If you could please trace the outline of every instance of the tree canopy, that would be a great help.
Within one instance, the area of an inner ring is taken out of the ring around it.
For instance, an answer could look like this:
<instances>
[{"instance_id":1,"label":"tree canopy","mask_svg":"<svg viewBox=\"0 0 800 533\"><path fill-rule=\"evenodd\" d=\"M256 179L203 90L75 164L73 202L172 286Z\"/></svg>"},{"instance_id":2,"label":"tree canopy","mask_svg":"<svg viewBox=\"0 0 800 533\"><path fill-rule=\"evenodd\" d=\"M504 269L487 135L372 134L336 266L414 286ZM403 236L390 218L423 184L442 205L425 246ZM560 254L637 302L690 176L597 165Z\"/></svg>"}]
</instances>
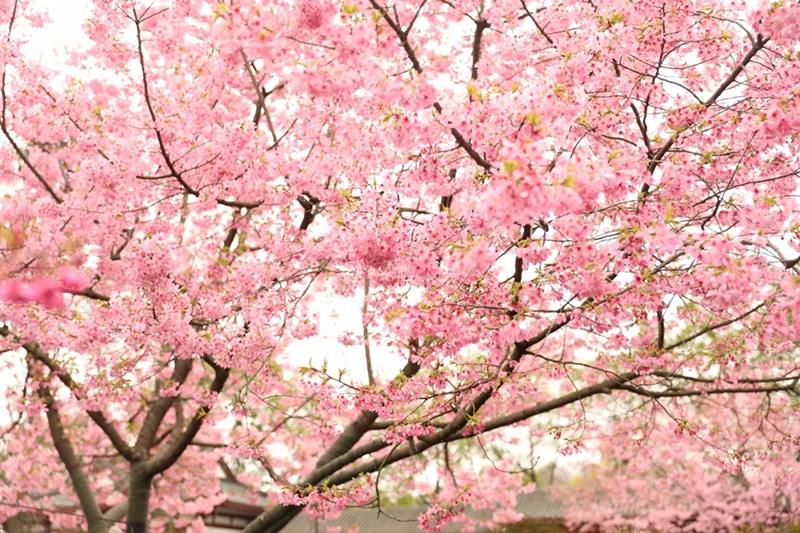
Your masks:
<instances>
[{"instance_id":1,"label":"tree canopy","mask_svg":"<svg viewBox=\"0 0 800 533\"><path fill-rule=\"evenodd\" d=\"M518 452L526 441L593 457L571 523L711 532L792 520L800 509L798 438L800 208L797 201L800 166L800 9L794 3L709 0L345 0L94 0L83 28L89 44L71 49L62 68L45 63L33 48L48 18L46 1L0 0L0 348L2 356L0 518L30 507L45 509L55 523L100 533L115 527L134 533L203 528L200 517L223 499L215 476L219 459L234 465L238 479L267 494L270 503L245 532L278 532L301 511L321 515L410 493L430 504L419 524L436 532L466 505L495 510L494 522L514 521L513 504L531 466ZM74 502L74 513L57 506L64 496Z\"/></svg>"}]
</instances>

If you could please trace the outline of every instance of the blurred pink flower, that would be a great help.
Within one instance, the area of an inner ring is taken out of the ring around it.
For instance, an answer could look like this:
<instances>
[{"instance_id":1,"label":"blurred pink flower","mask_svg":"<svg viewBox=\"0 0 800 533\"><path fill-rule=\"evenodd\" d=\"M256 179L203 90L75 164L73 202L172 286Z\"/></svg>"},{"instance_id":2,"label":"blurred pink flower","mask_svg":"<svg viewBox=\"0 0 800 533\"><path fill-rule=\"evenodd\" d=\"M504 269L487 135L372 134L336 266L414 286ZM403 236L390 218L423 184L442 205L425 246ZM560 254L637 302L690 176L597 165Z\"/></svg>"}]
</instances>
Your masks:
<instances>
[{"instance_id":1,"label":"blurred pink flower","mask_svg":"<svg viewBox=\"0 0 800 533\"><path fill-rule=\"evenodd\" d=\"M76 293L84 290L88 284L88 280L84 273L78 268L74 266L64 266L58 269L58 279L61 286L65 292Z\"/></svg>"}]
</instances>

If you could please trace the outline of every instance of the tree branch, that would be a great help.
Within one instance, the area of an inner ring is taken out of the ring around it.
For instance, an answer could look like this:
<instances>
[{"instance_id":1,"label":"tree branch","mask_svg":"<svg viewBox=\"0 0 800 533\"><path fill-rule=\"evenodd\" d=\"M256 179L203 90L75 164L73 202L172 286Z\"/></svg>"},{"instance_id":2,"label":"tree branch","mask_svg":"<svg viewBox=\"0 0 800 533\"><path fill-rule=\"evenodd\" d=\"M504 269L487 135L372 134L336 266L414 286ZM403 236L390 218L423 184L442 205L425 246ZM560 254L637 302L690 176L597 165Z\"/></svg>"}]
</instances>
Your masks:
<instances>
[{"instance_id":1,"label":"tree branch","mask_svg":"<svg viewBox=\"0 0 800 533\"><path fill-rule=\"evenodd\" d=\"M754 393L768 393L793 390L797 383L797 378L792 384L784 386L749 388L741 387L710 389L702 391L674 390L658 392L653 392L628 384L640 376L635 373L630 372L614 376L597 384L585 387L552 400L541 402L529 408L490 420L484 426L484 433L511 425L584 399L600 394L607 394L615 390L625 390L652 398L666 397L695 396L707 394ZM392 464L412 456L417 455L436 445L472 437L461 433L438 433L436 439L413 446L406 444L396 448L386 456L375 459L343 471L325 480L326 486L333 486L345 483L363 474L373 473ZM279 523L285 523L299 513L302 507L290 507L282 513L274 512L283 508L275 508L269 511ZM279 529L248 529L244 531L279 531Z\"/></svg>"},{"instance_id":2,"label":"tree branch","mask_svg":"<svg viewBox=\"0 0 800 533\"><path fill-rule=\"evenodd\" d=\"M304 213L299 229L302 231L308 230L307 229L313 221L317 213L316 208L321 203L319 199L309 193L304 191L297 198L298 203L303 207Z\"/></svg>"},{"instance_id":3,"label":"tree branch","mask_svg":"<svg viewBox=\"0 0 800 533\"><path fill-rule=\"evenodd\" d=\"M364 281L364 299L362 311L362 332L364 340L365 359L368 378L368 382L370 386L375 386L375 382L372 365L371 353L369 339L369 332L367 316L369 307L368 304L368 297L370 286L369 278L368 274L365 274Z\"/></svg>"},{"instance_id":4,"label":"tree branch","mask_svg":"<svg viewBox=\"0 0 800 533\"><path fill-rule=\"evenodd\" d=\"M26 153L20 148L11 135L7 127L7 106L6 83L6 68L4 68L0 81L0 101L2 105L2 112L0 115L0 129L24 164L28 168L56 202L57 204L61 204L63 200L49 184L42 174L38 171L28 158ZM10 42L12 29L16 19L18 5L18 1L15 0L13 6L8 29L7 42Z\"/></svg>"},{"instance_id":5,"label":"tree branch","mask_svg":"<svg viewBox=\"0 0 800 533\"><path fill-rule=\"evenodd\" d=\"M99 533L105 530L104 520L99 506L94 496L94 492L84 472L81 460L76 456L71 442L65 431L52 394L49 388L43 385L39 388L39 394L45 402L47 413L48 424L55 448L61 461L66 468L85 517L88 523L90 533Z\"/></svg>"},{"instance_id":6,"label":"tree branch","mask_svg":"<svg viewBox=\"0 0 800 533\"><path fill-rule=\"evenodd\" d=\"M117 522L121 520L127 513L128 509L128 502L124 501L112 507L106 511L103 517L106 522Z\"/></svg>"},{"instance_id":7,"label":"tree branch","mask_svg":"<svg viewBox=\"0 0 800 533\"><path fill-rule=\"evenodd\" d=\"M766 306L766 302L763 302L742 314L737 316L706 327L684 338L664 347L665 350L670 350L687 343L701 336L713 331L732 324L752 314Z\"/></svg>"},{"instance_id":8,"label":"tree branch","mask_svg":"<svg viewBox=\"0 0 800 533\"><path fill-rule=\"evenodd\" d=\"M418 73L422 73L422 68L416 55L413 49L408 42L408 32L402 29L399 24L392 18L384 7L375 0L369 0L374 9L376 9L381 15L398 37L403 48L412 64L413 69Z\"/></svg>"},{"instance_id":9,"label":"tree branch","mask_svg":"<svg viewBox=\"0 0 800 533\"><path fill-rule=\"evenodd\" d=\"M237 200L227 200L220 198L216 200L219 205L236 208L254 209L262 205L265 202L262 200L249 202Z\"/></svg>"},{"instance_id":10,"label":"tree branch","mask_svg":"<svg viewBox=\"0 0 800 533\"><path fill-rule=\"evenodd\" d=\"M476 28L473 41L471 74L471 79L475 81L478 77L478 70L477 65L480 59L481 51L481 43L484 31L490 27L490 23L486 20L480 17L476 22Z\"/></svg>"},{"instance_id":11,"label":"tree branch","mask_svg":"<svg viewBox=\"0 0 800 533\"><path fill-rule=\"evenodd\" d=\"M176 179L186 192L194 196L199 196L199 192L193 188L188 184L177 170L167 151L161 132L157 125L157 118L152 104L144 59L143 44L141 33L141 24L143 20L138 17L134 8L134 21L136 28L136 32L139 62L142 71L144 95L145 103L152 121L161 154L170 172L170 175Z\"/></svg>"},{"instance_id":12,"label":"tree branch","mask_svg":"<svg viewBox=\"0 0 800 533\"><path fill-rule=\"evenodd\" d=\"M450 131L459 146L464 149L471 158L481 167L490 172L493 167L491 164L477 152L474 148L454 126Z\"/></svg>"},{"instance_id":13,"label":"tree branch","mask_svg":"<svg viewBox=\"0 0 800 533\"><path fill-rule=\"evenodd\" d=\"M14 140L6 126L5 115L5 104L3 107L3 117L0 121L0 129L15 151L25 165L33 174L57 204L63 203L63 199L57 194L44 177L36 168L32 163L26 154ZM3 80L1 89L3 93L3 101L5 101L5 73L3 73Z\"/></svg>"},{"instance_id":14,"label":"tree branch","mask_svg":"<svg viewBox=\"0 0 800 533\"><path fill-rule=\"evenodd\" d=\"M150 449L154 443L154 439L165 416L176 400L176 396L162 396L155 400L151 405L145 417L135 444L133 450L136 460L144 460L148 455ZM174 363L174 368L170 380L180 386L185 382L191 370L192 366L193 360L189 359L176 359Z\"/></svg>"},{"instance_id":15,"label":"tree branch","mask_svg":"<svg viewBox=\"0 0 800 533\"><path fill-rule=\"evenodd\" d=\"M399 39L403 48L412 64L413 69L418 73L422 73L422 68L416 55L413 49L408 42L408 31L402 29L399 24L391 17L386 9L375 0L370 0L370 4L377 10L395 33ZM474 148L463 136L456 128L451 128L451 133L455 139L459 147L463 148L472 159L481 167L490 172L492 168L491 164L477 152ZM438 102L434 102L434 108L441 113L443 108Z\"/></svg>"},{"instance_id":16,"label":"tree branch","mask_svg":"<svg viewBox=\"0 0 800 533\"><path fill-rule=\"evenodd\" d=\"M34 359L44 364L70 390L77 399L83 400L78 390L79 386L72 378L70 374L61 368L37 343L30 342L22 345L28 354ZM123 457L129 461L133 459L133 451L128 445L118 432L115 427L105 416L102 412L94 410L87 410L86 413L101 430L105 433L115 450Z\"/></svg>"},{"instance_id":17,"label":"tree branch","mask_svg":"<svg viewBox=\"0 0 800 533\"><path fill-rule=\"evenodd\" d=\"M250 79L255 89L257 96L256 104L263 109L268 128L273 140L273 143L277 144L278 140L266 103L265 98L266 94L259 85L251 68L251 64L243 48L240 48L240 53L245 65L245 68ZM254 124L257 128L259 117L258 112L254 118Z\"/></svg>"},{"instance_id":18,"label":"tree branch","mask_svg":"<svg viewBox=\"0 0 800 533\"><path fill-rule=\"evenodd\" d=\"M727 387L697 390L677 389L669 389L661 391L653 391L631 384L620 384L617 389L625 390L643 396L654 399L661 398L687 397L726 394L759 393L767 393L796 391L797 378L791 383L783 386L755 387Z\"/></svg>"},{"instance_id":19,"label":"tree branch","mask_svg":"<svg viewBox=\"0 0 800 533\"><path fill-rule=\"evenodd\" d=\"M543 37L552 45L556 45L553 40L545 31L540 25L535 18L528 8L524 0L520 0L524 11L525 11L525 15L529 17Z\"/></svg>"},{"instance_id":20,"label":"tree branch","mask_svg":"<svg viewBox=\"0 0 800 533\"><path fill-rule=\"evenodd\" d=\"M597 384L579 389L555 399L538 403L532 407L492 419L485 423L485 432L508 426L527 419L537 415L545 413L595 395L607 393L616 388L620 385L638 377L636 373L630 372L612 377Z\"/></svg>"},{"instance_id":21,"label":"tree branch","mask_svg":"<svg viewBox=\"0 0 800 533\"><path fill-rule=\"evenodd\" d=\"M361 465L352 467L335 474L338 470L355 461L357 452L359 457L376 452L388 446L382 439L376 439L361 447L339 456L326 464L318 467L301 481L300 486L316 486L323 482L329 486L342 484L362 474L375 472L389 465L411 456L419 454L432 447L449 439L465 428L470 420L494 394L499 386L480 393L465 403L459 412L443 428L431 435L420 437L418 443L408 443L396 447L385 457L373 459ZM303 506L276 506L257 517L244 529L244 533L271 533L279 531L285 524L302 511ZM566 325L571 319L565 318L544 329L538 334L525 341L514 344L509 359L503 366L503 372L510 374L524 355L526 349L540 342ZM407 368L415 363L409 362Z\"/></svg>"},{"instance_id":22,"label":"tree branch","mask_svg":"<svg viewBox=\"0 0 800 533\"><path fill-rule=\"evenodd\" d=\"M736 78L755 56L767 43L770 39L758 34L755 41L750 49L745 56L718 88L703 104L705 108L709 108L735 80ZM666 154L677 139L677 132L668 139L655 154L648 164L647 170L652 174L662 161Z\"/></svg>"},{"instance_id":23,"label":"tree branch","mask_svg":"<svg viewBox=\"0 0 800 533\"><path fill-rule=\"evenodd\" d=\"M354 421L343 430L337 439L318 460L314 471L310 473L305 481L302 485L318 483L318 481L308 481L320 479L320 469L326 466L332 461L340 457L351 450L356 443L369 431L371 430L378 417L377 413L366 409L361 411ZM420 367L409 358L407 363L401 372L405 378L409 378L413 376L419 371Z\"/></svg>"},{"instance_id":24,"label":"tree branch","mask_svg":"<svg viewBox=\"0 0 800 533\"><path fill-rule=\"evenodd\" d=\"M524 265L522 257L518 254L515 259L515 266L513 278L514 288L514 292L512 298L512 302L515 306L519 301L519 293L521 286ZM527 244L527 240L532 236L532 226L529 224L524 224L522 234L520 241L517 241L516 246L520 246L522 244Z\"/></svg>"},{"instance_id":25,"label":"tree branch","mask_svg":"<svg viewBox=\"0 0 800 533\"><path fill-rule=\"evenodd\" d=\"M172 466L191 443L201 428L205 419L214 405L205 405L198 408L181 436L157 452L153 458L147 461L143 467L143 471L148 475L153 476L159 474ZM211 357L205 356L204 361L210 365L215 373L214 379L209 387L208 392L216 394L222 391L230 374L230 369L222 367L215 363Z\"/></svg>"}]
</instances>

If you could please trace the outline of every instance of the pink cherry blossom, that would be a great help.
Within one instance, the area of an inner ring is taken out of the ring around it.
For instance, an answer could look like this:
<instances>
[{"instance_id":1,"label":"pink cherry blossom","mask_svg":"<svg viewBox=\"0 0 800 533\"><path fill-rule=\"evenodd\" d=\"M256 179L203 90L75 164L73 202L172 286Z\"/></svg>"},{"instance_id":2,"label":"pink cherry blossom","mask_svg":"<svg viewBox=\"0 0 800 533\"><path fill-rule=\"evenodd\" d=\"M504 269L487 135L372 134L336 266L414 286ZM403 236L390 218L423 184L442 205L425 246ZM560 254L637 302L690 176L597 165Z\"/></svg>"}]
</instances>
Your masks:
<instances>
[{"instance_id":1,"label":"pink cherry blossom","mask_svg":"<svg viewBox=\"0 0 800 533\"><path fill-rule=\"evenodd\" d=\"M557 462L548 491L564 503L567 523L583 530L736 531L777 528L799 519L797 345L800 340L800 77L796 2L744 2L739 0L587 1L264 0L90 1L74 26L42 0L0 0L0 413L1 501L45 510L53 527L109 533L111 523L132 532L202 531L203 519L231 494L261 510L246 532L276 531L301 511L322 522L351 507L425 502L418 523L430 532L448 527L471 531L519 519L515 504ZM71 36L62 53L41 53L55 35ZM24 508L0 505L0 523Z\"/></svg>"},{"instance_id":2,"label":"pink cherry blossom","mask_svg":"<svg viewBox=\"0 0 800 533\"><path fill-rule=\"evenodd\" d=\"M85 289L88 284L88 281L84 273L78 268L74 266L64 266L58 269L57 275L60 284L66 292L79 292Z\"/></svg>"}]
</instances>

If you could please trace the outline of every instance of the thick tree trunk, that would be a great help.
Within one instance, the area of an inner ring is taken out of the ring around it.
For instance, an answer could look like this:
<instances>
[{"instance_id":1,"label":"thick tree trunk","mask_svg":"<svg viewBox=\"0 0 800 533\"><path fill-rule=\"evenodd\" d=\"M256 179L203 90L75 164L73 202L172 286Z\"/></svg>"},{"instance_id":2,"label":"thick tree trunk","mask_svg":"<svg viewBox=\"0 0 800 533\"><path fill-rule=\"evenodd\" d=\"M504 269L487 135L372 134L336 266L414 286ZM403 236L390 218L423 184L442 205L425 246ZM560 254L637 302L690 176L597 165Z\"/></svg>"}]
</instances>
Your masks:
<instances>
[{"instance_id":1,"label":"thick tree trunk","mask_svg":"<svg viewBox=\"0 0 800 533\"><path fill-rule=\"evenodd\" d=\"M87 522L89 533L108 533L108 525L104 522L100 508L93 494L91 484L83 469L82 459L76 454L68 435L63 426L58 408L51 391L47 386L41 386L38 393L45 401L47 408L47 418L51 436L55 447L60 459L66 468L71 482ZM38 345L29 342L25 347L28 353L39 349Z\"/></svg>"},{"instance_id":2,"label":"thick tree trunk","mask_svg":"<svg viewBox=\"0 0 800 533\"><path fill-rule=\"evenodd\" d=\"M367 410L362 410L356 418L340 435L337 439L319 459L316 464L317 468L323 466L332 460L342 455L351 449L369 430L378 417L377 413Z\"/></svg>"},{"instance_id":3,"label":"thick tree trunk","mask_svg":"<svg viewBox=\"0 0 800 533\"><path fill-rule=\"evenodd\" d=\"M303 511L304 506L276 506L268 511L264 512L246 526L242 533L278 533L295 517Z\"/></svg>"},{"instance_id":4,"label":"thick tree trunk","mask_svg":"<svg viewBox=\"0 0 800 533\"><path fill-rule=\"evenodd\" d=\"M144 463L135 463L131 465L129 488L129 505L128 509L126 533L146 533L147 529L149 513L149 503L152 481L152 476L144 471Z\"/></svg>"}]
</instances>

